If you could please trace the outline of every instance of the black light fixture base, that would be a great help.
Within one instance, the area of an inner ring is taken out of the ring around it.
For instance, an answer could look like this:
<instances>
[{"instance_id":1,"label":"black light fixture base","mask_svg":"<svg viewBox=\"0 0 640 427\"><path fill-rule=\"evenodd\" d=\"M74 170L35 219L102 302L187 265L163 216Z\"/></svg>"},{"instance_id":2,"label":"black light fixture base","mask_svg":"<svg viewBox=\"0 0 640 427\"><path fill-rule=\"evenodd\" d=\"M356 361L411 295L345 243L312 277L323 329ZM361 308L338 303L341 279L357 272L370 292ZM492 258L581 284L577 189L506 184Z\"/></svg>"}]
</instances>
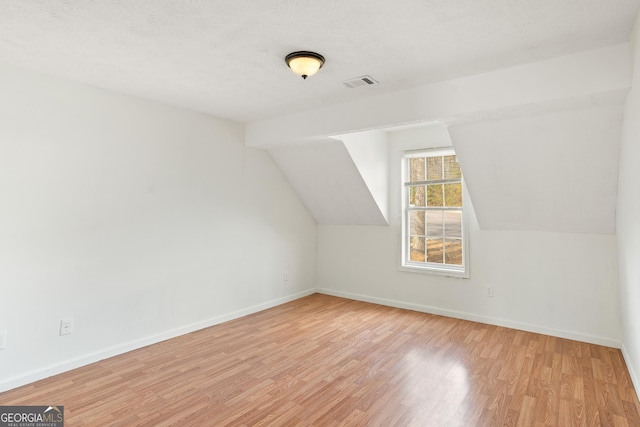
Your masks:
<instances>
[{"instance_id":1,"label":"black light fixture base","mask_svg":"<svg viewBox=\"0 0 640 427\"><path fill-rule=\"evenodd\" d=\"M303 57L310 57L319 60L320 64L320 68L324 65L325 59L323 56L317 53L309 51L297 51L289 54L285 57L285 61L289 66L290 61L296 58Z\"/></svg>"}]
</instances>

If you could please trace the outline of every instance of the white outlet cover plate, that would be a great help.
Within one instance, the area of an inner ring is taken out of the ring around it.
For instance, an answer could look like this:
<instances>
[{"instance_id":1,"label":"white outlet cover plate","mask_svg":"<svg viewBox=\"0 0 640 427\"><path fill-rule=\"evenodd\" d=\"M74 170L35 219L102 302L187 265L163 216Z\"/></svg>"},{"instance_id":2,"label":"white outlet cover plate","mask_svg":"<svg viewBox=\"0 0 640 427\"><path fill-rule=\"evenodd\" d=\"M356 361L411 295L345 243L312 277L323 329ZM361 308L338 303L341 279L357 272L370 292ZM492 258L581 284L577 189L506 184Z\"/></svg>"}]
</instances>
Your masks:
<instances>
[{"instance_id":1,"label":"white outlet cover plate","mask_svg":"<svg viewBox=\"0 0 640 427\"><path fill-rule=\"evenodd\" d=\"M60 324L59 334L60 336L64 335L68 335L72 333L73 333L74 326L74 322L72 318L61 319Z\"/></svg>"}]
</instances>

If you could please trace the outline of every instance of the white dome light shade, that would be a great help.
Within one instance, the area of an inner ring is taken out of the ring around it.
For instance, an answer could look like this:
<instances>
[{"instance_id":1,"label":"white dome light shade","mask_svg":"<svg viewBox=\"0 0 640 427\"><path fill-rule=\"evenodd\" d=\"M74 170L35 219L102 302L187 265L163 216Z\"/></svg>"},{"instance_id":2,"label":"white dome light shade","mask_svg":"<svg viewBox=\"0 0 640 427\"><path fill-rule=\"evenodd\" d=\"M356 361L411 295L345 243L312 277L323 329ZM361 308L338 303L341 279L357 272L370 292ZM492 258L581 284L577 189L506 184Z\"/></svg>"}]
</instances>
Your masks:
<instances>
[{"instance_id":1,"label":"white dome light shade","mask_svg":"<svg viewBox=\"0 0 640 427\"><path fill-rule=\"evenodd\" d=\"M313 52L305 51L300 51L294 52L286 56L285 60L287 64L293 72L299 75L304 79L315 74L324 64L325 60L323 56Z\"/></svg>"}]
</instances>

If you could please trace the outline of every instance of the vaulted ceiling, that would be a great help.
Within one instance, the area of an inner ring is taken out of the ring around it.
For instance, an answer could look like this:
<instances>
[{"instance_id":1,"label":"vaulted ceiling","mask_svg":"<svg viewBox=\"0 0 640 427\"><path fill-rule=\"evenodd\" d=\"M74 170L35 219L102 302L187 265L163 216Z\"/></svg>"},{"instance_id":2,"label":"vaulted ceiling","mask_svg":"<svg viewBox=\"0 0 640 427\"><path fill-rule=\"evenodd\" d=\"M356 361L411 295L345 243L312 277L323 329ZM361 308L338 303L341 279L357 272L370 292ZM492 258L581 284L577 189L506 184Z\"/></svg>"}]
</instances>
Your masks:
<instances>
[{"instance_id":1,"label":"vaulted ceiling","mask_svg":"<svg viewBox=\"0 0 640 427\"><path fill-rule=\"evenodd\" d=\"M318 222L340 224L387 224L389 191L381 184L388 171L381 160L384 144L378 132L394 125L438 122L450 126L451 140L458 153L481 228L594 233L615 233L615 200L622 104L631 85L628 40L640 0L460 0L456 1L406 0L395 2L384 0L317 1L305 0L165 0L143 1L113 0L9 0L0 2L0 62L115 91L246 123L246 146L268 149ZM283 57L294 50L314 50L326 56L327 64L318 74L304 81L288 70ZM363 75L371 75L379 85L348 89L342 82Z\"/></svg>"}]
</instances>

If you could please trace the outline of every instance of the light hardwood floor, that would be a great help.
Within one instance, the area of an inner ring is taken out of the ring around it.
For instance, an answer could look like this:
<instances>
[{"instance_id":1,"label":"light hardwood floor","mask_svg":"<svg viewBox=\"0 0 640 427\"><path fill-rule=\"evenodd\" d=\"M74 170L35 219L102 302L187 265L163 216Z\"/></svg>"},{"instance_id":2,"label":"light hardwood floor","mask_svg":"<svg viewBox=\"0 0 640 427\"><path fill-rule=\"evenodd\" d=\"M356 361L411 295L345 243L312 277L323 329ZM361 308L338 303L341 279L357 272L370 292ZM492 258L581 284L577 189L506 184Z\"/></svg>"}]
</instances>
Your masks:
<instances>
[{"instance_id":1,"label":"light hardwood floor","mask_svg":"<svg viewBox=\"0 0 640 427\"><path fill-rule=\"evenodd\" d=\"M640 426L640 407L620 350L520 331L316 294L268 310L115 357L1 394L0 405L65 405L66 426L171 426L314 425L323 426L491 426Z\"/></svg>"}]
</instances>

